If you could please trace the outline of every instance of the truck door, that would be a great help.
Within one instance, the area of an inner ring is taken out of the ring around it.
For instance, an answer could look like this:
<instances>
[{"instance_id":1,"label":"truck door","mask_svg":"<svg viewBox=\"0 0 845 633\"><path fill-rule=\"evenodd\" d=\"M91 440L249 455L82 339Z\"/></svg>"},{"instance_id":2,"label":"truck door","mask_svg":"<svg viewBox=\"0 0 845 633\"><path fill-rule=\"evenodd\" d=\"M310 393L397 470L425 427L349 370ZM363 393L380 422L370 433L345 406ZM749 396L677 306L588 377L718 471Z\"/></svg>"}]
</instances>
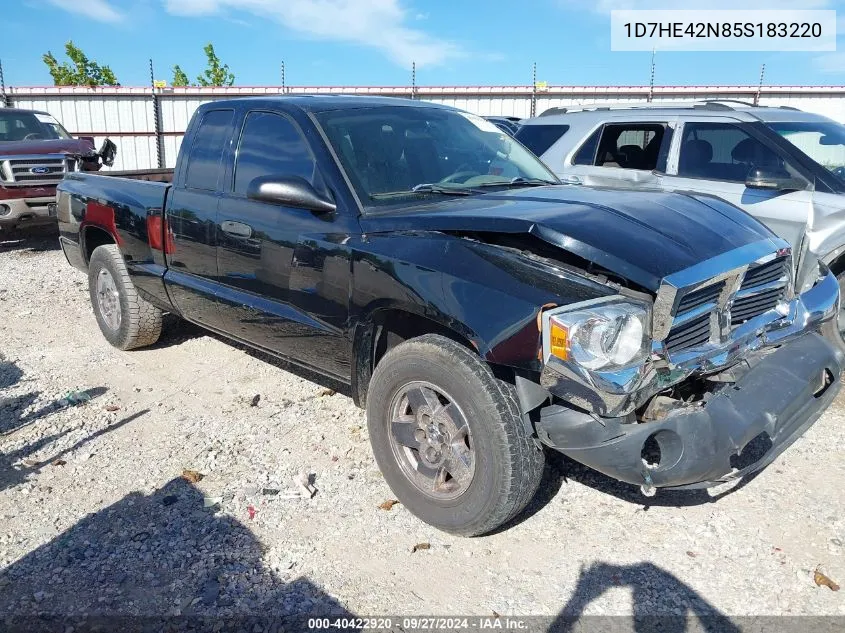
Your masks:
<instances>
[{"instance_id":1,"label":"truck door","mask_svg":"<svg viewBox=\"0 0 845 633\"><path fill-rule=\"evenodd\" d=\"M246 195L248 185L258 176L301 176L319 191L325 191L325 185L310 145L299 127L291 118L278 112L250 111L245 116L225 190L221 198L217 226L217 258L221 285L219 303L225 330L230 334L250 343L337 377L349 379L349 348L344 334L347 321L350 274L348 251L343 244L348 217L341 214L322 215L313 211L249 199Z\"/></svg>"},{"instance_id":2,"label":"truck door","mask_svg":"<svg viewBox=\"0 0 845 633\"><path fill-rule=\"evenodd\" d=\"M168 268L165 279L172 300L185 318L213 328L218 328L220 324L216 290L218 274L216 244L217 237L216 226L220 189L223 178L223 154L231 139L234 122L234 109L207 110L198 125L183 142L190 146L183 145L184 161L170 194L167 211L167 222L173 238L173 248L167 259Z\"/></svg>"}]
</instances>

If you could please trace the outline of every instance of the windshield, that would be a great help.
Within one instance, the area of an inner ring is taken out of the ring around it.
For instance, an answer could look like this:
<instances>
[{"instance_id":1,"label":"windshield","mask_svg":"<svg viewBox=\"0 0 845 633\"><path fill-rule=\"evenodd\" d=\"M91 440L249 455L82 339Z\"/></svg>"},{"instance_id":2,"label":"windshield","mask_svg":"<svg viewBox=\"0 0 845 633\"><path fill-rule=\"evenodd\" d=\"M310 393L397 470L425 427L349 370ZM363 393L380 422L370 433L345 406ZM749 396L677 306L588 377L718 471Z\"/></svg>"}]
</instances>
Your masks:
<instances>
[{"instance_id":1,"label":"windshield","mask_svg":"<svg viewBox=\"0 0 845 633\"><path fill-rule=\"evenodd\" d=\"M774 122L765 124L821 166L825 168L838 178L841 185L845 188L845 126L831 121L815 121L811 122Z\"/></svg>"},{"instance_id":2,"label":"windshield","mask_svg":"<svg viewBox=\"0 0 845 633\"><path fill-rule=\"evenodd\" d=\"M428 107L387 106L321 112L316 115L364 206L382 206L446 195L472 195L497 187L520 187L559 183L556 177L523 147L483 118L455 110Z\"/></svg>"},{"instance_id":3,"label":"windshield","mask_svg":"<svg viewBox=\"0 0 845 633\"><path fill-rule=\"evenodd\" d=\"M5 112L0 109L0 142L14 142L36 140L48 140L67 139L72 138L63 127L50 115L32 112Z\"/></svg>"}]
</instances>

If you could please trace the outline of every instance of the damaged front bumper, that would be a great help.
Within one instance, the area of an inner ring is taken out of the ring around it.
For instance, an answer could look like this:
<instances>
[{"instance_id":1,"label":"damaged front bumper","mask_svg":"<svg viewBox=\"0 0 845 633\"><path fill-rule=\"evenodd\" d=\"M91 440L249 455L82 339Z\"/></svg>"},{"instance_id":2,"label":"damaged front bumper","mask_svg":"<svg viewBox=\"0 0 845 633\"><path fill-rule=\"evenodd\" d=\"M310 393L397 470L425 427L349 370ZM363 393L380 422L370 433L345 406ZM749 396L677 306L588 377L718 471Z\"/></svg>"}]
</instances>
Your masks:
<instances>
[{"instance_id":1,"label":"damaged front bumper","mask_svg":"<svg viewBox=\"0 0 845 633\"><path fill-rule=\"evenodd\" d=\"M836 277L825 268L824 273L814 286L791 301L786 316L771 311L738 327L727 341L712 344L676 359L668 359L656 350L660 347L656 342L652 359L641 365L614 371L589 370L548 355L540 376L540 385L553 395L575 406L603 417L620 417L630 413L642 406L655 395L692 377L715 373L767 348L783 345L817 328L825 321L834 317L839 311L839 286ZM544 316L544 329L548 325L547 312Z\"/></svg>"},{"instance_id":2,"label":"damaged front bumper","mask_svg":"<svg viewBox=\"0 0 845 633\"><path fill-rule=\"evenodd\" d=\"M741 362L730 370L738 379L712 392L701 402L676 408L661 420L642 423L632 422L633 416L606 418L557 404L541 409L536 428L541 441L592 468L622 481L648 487L708 487L747 475L768 465L814 423L839 391L844 357L818 334L806 334L774 351Z\"/></svg>"}]
</instances>

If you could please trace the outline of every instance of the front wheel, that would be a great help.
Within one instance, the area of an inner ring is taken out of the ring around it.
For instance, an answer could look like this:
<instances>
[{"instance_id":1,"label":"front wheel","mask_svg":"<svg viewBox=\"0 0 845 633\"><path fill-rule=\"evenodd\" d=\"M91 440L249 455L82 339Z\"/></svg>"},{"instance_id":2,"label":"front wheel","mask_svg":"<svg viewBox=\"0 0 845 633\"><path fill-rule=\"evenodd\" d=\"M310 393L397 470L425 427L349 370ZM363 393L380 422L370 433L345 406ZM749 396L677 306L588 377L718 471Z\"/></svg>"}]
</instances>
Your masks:
<instances>
[{"instance_id":1,"label":"front wheel","mask_svg":"<svg viewBox=\"0 0 845 633\"><path fill-rule=\"evenodd\" d=\"M122 350L128 350L153 344L159 339L162 325L162 312L139 295L130 278L117 245L110 244L97 247L92 254L89 264L89 294L95 316L104 337L115 347Z\"/></svg>"},{"instance_id":2,"label":"front wheel","mask_svg":"<svg viewBox=\"0 0 845 633\"><path fill-rule=\"evenodd\" d=\"M840 294L840 310L836 316L823 324L820 329L821 334L832 344L845 354L845 271L837 275L837 280L839 284Z\"/></svg>"},{"instance_id":3,"label":"front wheel","mask_svg":"<svg viewBox=\"0 0 845 633\"><path fill-rule=\"evenodd\" d=\"M544 451L532 438L520 419L513 386L495 378L489 368L478 356L452 340L436 335L426 335L402 343L385 354L374 371L367 398L368 427L375 458L390 488L408 510L425 522L447 532L465 536L473 536L490 532L518 514L537 492L544 465Z\"/></svg>"}]
</instances>

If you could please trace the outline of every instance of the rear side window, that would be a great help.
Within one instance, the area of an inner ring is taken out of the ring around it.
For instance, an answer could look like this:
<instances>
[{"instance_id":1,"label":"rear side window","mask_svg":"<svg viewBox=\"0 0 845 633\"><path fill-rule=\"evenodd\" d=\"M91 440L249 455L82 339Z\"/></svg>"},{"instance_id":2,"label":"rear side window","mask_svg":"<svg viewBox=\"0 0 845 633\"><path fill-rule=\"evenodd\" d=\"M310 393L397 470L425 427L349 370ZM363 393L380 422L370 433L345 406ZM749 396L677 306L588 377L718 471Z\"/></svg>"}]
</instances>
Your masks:
<instances>
[{"instance_id":1,"label":"rear side window","mask_svg":"<svg viewBox=\"0 0 845 633\"><path fill-rule=\"evenodd\" d=\"M653 170L657 167L661 146L663 142L666 124L640 123L606 125L603 130L596 155L594 164L600 166L639 170Z\"/></svg>"},{"instance_id":2,"label":"rear side window","mask_svg":"<svg viewBox=\"0 0 845 633\"><path fill-rule=\"evenodd\" d=\"M185 176L185 184L186 188L214 191L218 188L218 179L220 172L222 155L232 127L234 110L213 110L205 113L195 135L188 157Z\"/></svg>"},{"instance_id":3,"label":"rear side window","mask_svg":"<svg viewBox=\"0 0 845 633\"><path fill-rule=\"evenodd\" d=\"M790 169L775 151L753 137L736 125L728 123L686 123L684 127L683 138L679 154L678 175L683 177L698 178L734 182L744 182L752 169L759 168L780 172Z\"/></svg>"},{"instance_id":4,"label":"rear side window","mask_svg":"<svg viewBox=\"0 0 845 633\"><path fill-rule=\"evenodd\" d=\"M602 133L604 127L600 127L586 140L574 155L572 161L572 165L593 165L595 160L595 156Z\"/></svg>"},{"instance_id":5,"label":"rear side window","mask_svg":"<svg viewBox=\"0 0 845 633\"><path fill-rule=\"evenodd\" d=\"M282 115L266 112L250 112L247 116L242 132L235 166L234 193L245 194L252 180L261 176L300 176L317 188L322 188L315 180L316 164L306 140L294 123Z\"/></svg>"},{"instance_id":6,"label":"rear side window","mask_svg":"<svg viewBox=\"0 0 845 633\"><path fill-rule=\"evenodd\" d=\"M559 125L525 125L519 128L514 137L539 158L544 153L568 131L570 127L569 125L557 124Z\"/></svg>"}]
</instances>

